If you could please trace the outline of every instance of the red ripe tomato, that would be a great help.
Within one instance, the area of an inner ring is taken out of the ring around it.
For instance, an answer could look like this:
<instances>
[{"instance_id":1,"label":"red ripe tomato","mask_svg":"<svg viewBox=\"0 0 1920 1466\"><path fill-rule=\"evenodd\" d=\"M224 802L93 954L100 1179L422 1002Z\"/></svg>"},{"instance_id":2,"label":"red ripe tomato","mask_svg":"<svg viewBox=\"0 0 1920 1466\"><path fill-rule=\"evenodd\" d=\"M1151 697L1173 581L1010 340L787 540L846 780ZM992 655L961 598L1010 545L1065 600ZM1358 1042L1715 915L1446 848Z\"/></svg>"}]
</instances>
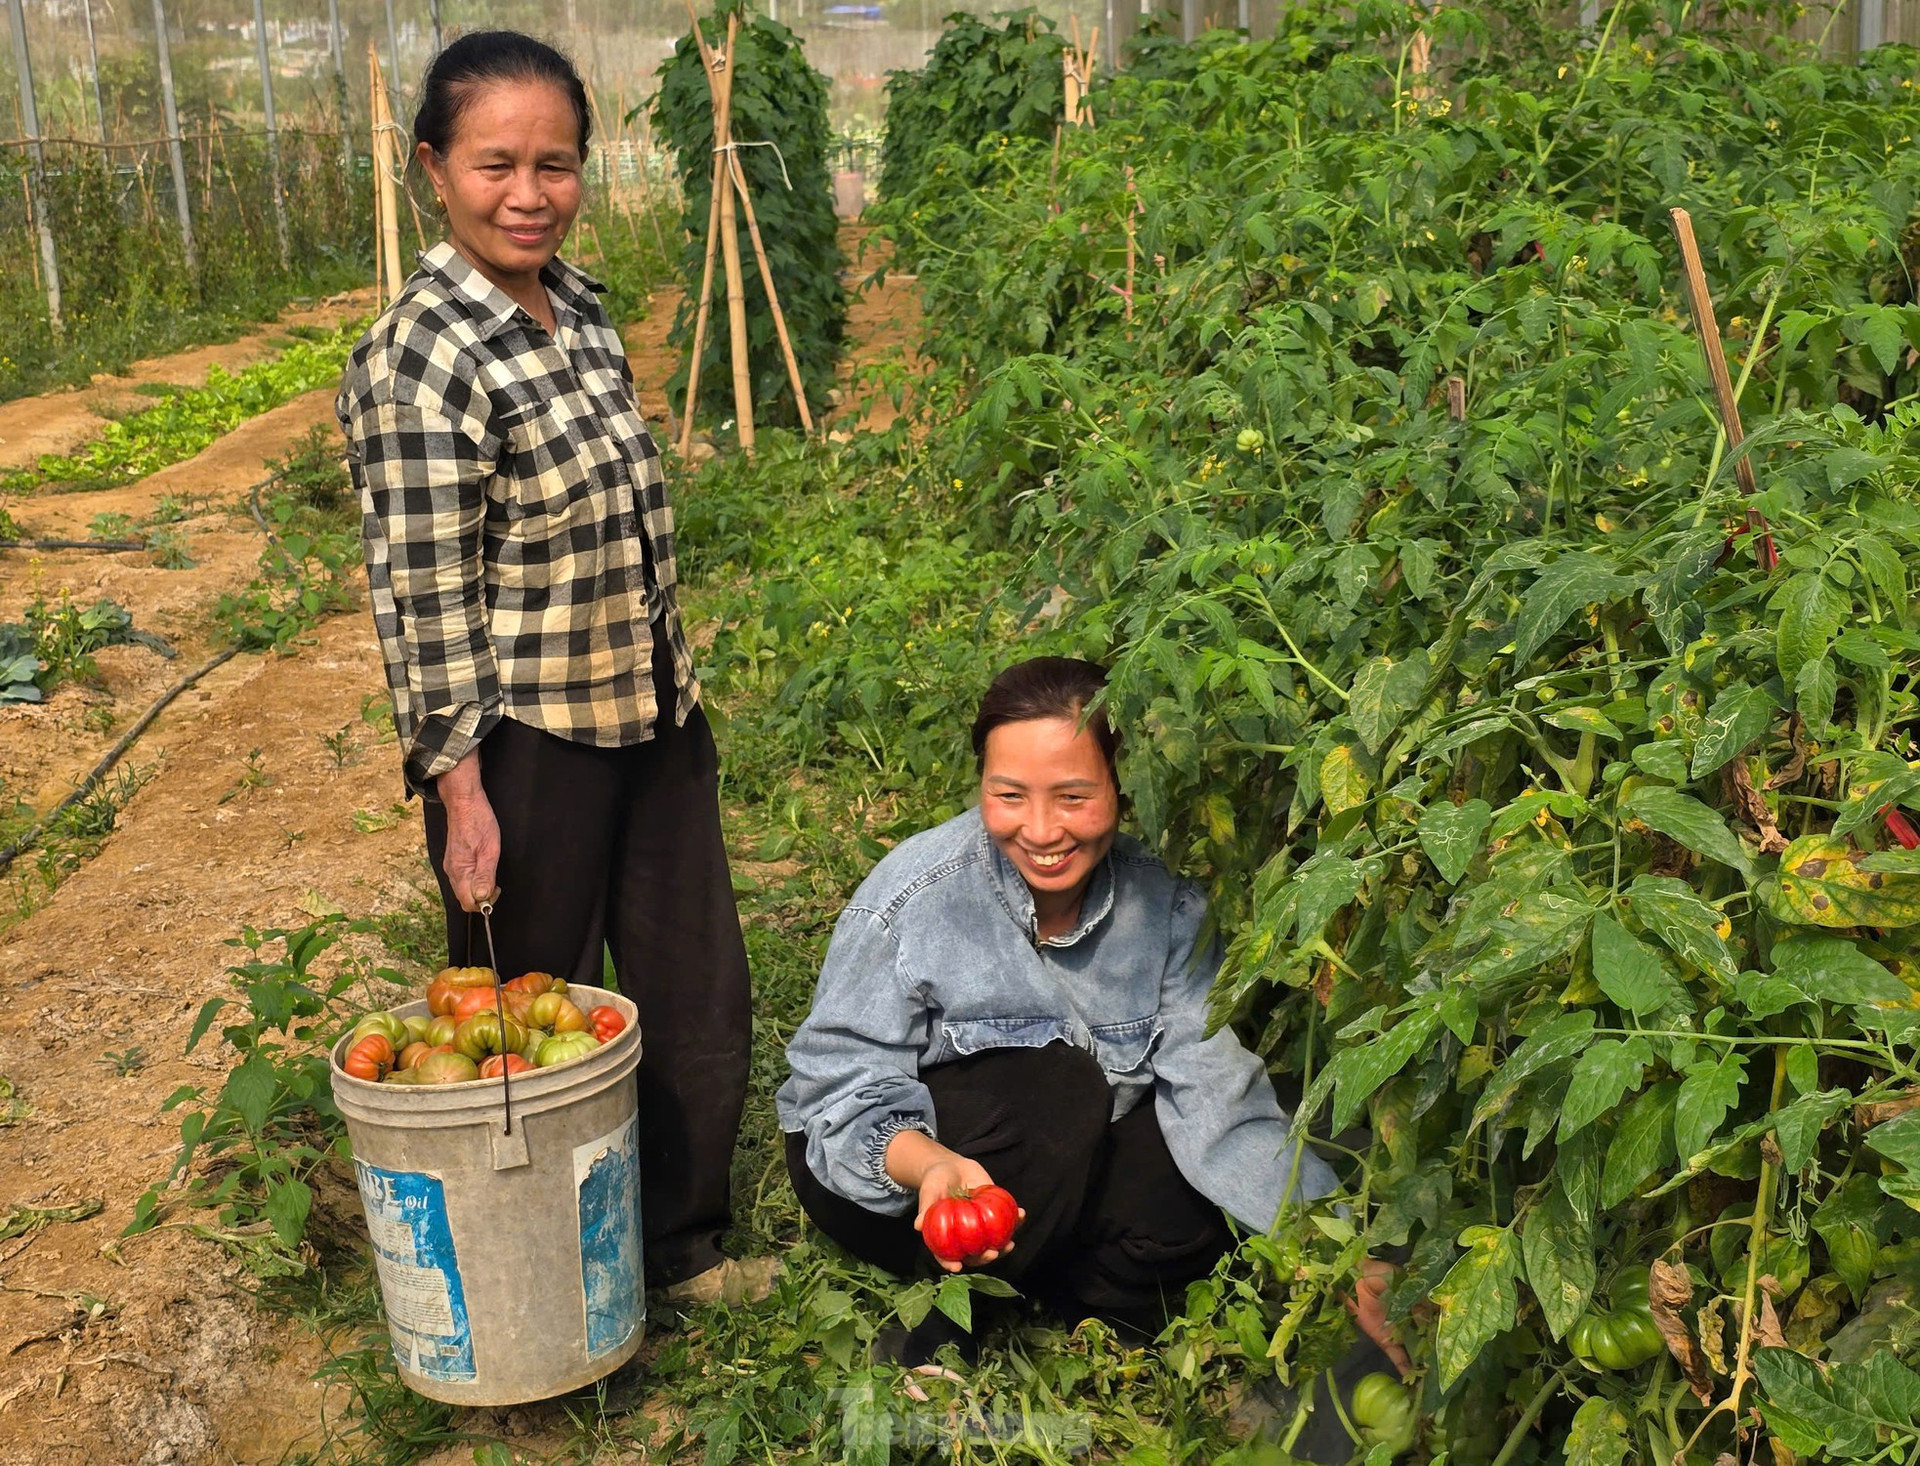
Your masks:
<instances>
[{"instance_id":1,"label":"red ripe tomato","mask_svg":"<svg viewBox=\"0 0 1920 1466\"><path fill-rule=\"evenodd\" d=\"M556 979L544 972L529 972L510 980L503 985L504 991L511 992L524 993L531 997L536 997L554 988Z\"/></svg>"},{"instance_id":2,"label":"red ripe tomato","mask_svg":"<svg viewBox=\"0 0 1920 1466\"><path fill-rule=\"evenodd\" d=\"M929 1207L922 1222L922 1237L935 1256L945 1262L964 1262L1006 1246L1019 1222L1017 1201L1002 1187L990 1186L971 1192L940 1198Z\"/></svg>"},{"instance_id":3,"label":"red ripe tomato","mask_svg":"<svg viewBox=\"0 0 1920 1466\"><path fill-rule=\"evenodd\" d=\"M627 1027L626 1020L619 1010L610 1003L593 1008L588 1014L591 1033L603 1043L609 1042Z\"/></svg>"},{"instance_id":4,"label":"red ripe tomato","mask_svg":"<svg viewBox=\"0 0 1920 1466\"><path fill-rule=\"evenodd\" d=\"M995 1184L975 1190L972 1194L972 1201L980 1215L987 1234L986 1250L996 1250L1003 1247L1011 1240L1020 1220L1018 1203L1009 1191Z\"/></svg>"},{"instance_id":5,"label":"red ripe tomato","mask_svg":"<svg viewBox=\"0 0 1920 1466\"><path fill-rule=\"evenodd\" d=\"M378 1082L393 1068L395 1057L392 1041L383 1033L369 1032L353 1043L342 1062L342 1068L349 1076L370 1082Z\"/></svg>"},{"instance_id":6,"label":"red ripe tomato","mask_svg":"<svg viewBox=\"0 0 1920 1466\"><path fill-rule=\"evenodd\" d=\"M479 1077L485 1079L500 1077L504 1074L516 1074L530 1070L535 1067L516 1052L502 1055L497 1054L487 1058L479 1066Z\"/></svg>"},{"instance_id":7,"label":"red ripe tomato","mask_svg":"<svg viewBox=\"0 0 1920 1466\"><path fill-rule=\"evenodd\" d=\"M448 1013L459 1025L479 1013L495 1011L498 1002L495 988L488 986L462 989L455 993Z\"/></svg>"}]
</instances>

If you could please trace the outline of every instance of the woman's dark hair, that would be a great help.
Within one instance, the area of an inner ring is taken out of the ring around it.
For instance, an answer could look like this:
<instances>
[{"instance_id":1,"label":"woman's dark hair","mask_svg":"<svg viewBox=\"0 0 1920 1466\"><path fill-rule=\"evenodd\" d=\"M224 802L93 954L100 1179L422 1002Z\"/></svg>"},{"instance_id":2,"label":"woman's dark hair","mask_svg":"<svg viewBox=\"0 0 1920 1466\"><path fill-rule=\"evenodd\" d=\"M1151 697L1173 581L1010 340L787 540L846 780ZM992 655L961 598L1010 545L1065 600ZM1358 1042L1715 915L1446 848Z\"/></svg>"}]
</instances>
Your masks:
<instances>
[{"instance_id":1,"label":"woman's dark hair","mask_svg":"<svg viewBox=\"0 0 1920 1466\"><path fill-rule=\"evenodd\" d=\"M1118 740L1102 708L1086 711L1106 685L1106 670L1094 662L1057 657L1040 657L1017 663L998 674L983 697L972 729L972 747L983 769L987 738L995 728L1018 722L1065 718L1083 722L1095 739L1118 786L1116 758Z\"/></svg>"},{"instance_id":2,"label":"woman's dark hair","mask_svg":"<svg viewBox=\"0 0 1920 1466\"><path fill-rule=\"evenodd\" d=\"M453 142L460 118L481 86L501 82L544 82L560 89L569 99L576 115L580 155L585 158L591 129L590 113L584 83L570 59L549 45L524 33L506 30L468 32L451 42L433 58L423 79L412 131L416 144L427 144L438 157L444 157Z\"/></svg>"}]
</instances>

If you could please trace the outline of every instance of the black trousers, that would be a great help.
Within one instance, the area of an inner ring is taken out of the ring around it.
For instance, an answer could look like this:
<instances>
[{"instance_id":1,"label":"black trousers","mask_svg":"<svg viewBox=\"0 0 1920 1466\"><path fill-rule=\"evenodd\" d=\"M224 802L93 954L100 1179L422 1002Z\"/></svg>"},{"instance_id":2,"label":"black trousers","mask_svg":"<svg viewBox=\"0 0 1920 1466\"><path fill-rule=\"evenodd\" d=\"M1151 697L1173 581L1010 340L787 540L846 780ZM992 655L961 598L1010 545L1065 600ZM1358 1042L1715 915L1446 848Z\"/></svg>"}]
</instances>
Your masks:
<instances>
[{"instance_id":1,"label":"black trousers","mask_svg":"<svg viewBox=\"0 0 1920 1466\"><path fill-rule=\"evenodd\" d=\"M661 715L652 740L626 748L596 749L504 719L482 742L481 779L501 828L500 895L491 921L499 965L507 976L534 970L597 986L603 978L603 945L611 951L619 990L637 1005L644 1052L637 1076L640 1123L641 1211L649 1286L671 1285L721 1261L720 1239L730 1220L730 1170L747 1084L751 1031L748 969L719 818L717 755L709 724L697 708L680 728L673 725L674 690L665 642L656 634L653 665ZM442 870L447 838L445 807L430 799L425 807L428 846L447 914L450 960L456 965L486 961L481 924L459 908Z\"/></svg>"},{"instance_id":2,"label":"black trousers","mask_svg":"<svg viewBox=\"0 0 1920 1466\"><path fill-rule=\"evenodd\" d=\"M940 1143L980 1163L1028 1211L1011 1252L985 1269L1068 1311L1091 1313L1155 1332L1184 1302L1184 1285L1208 1273L1233 1242L1222 1212L1184 1180L1169 1153L1150 1099L1116 1122L1110 1119L1112 1097L1105 1075L1091 1054L1058 1042L1045 1047L996 1049L926 1070L921 1075L933 1098ZM806 1165L804 1135L788 1135L789 1169L801 1204L820 1230L850 1253L903 1277L934 1276L940 1271L908 1215L887 1217L827 1191Z\"/></svg>"}]
</instances>

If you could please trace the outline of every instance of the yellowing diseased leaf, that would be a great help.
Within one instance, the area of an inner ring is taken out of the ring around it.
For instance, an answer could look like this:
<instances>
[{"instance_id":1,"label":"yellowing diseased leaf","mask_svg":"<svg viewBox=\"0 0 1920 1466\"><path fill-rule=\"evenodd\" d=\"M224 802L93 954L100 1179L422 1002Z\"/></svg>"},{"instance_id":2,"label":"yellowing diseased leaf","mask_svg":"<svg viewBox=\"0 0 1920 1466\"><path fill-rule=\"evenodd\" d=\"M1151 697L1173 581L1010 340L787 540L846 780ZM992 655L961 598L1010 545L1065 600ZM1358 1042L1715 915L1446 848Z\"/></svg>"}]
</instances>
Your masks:
<instances>
[{"instance_id":1,"label":"yellowing diseased leaf","mask_svg":"<svg viewBox=\"0 0 1920 1466\"><path fill-rule=\"evenodd\" d=\"M1352 744L1341 744L1332 749L1323 759L1319 771L1323 798L1329 814L1337 816L1364 803L1368 795L1369 781Z\"/></svg>"},{"instance_id":2,"label":"yellowing diseased leaf","mask_svg":"<svg viewBox=\"0 0 1920 1466\"><path fill-rule=\"evenodd\" d=\"M1793 841L1781 856L1773 910L1781 919L1799 924L1835 928L1858 926L1897 928L1920 924L1920 876L1909 872L1869 871L1860 868L1865 855L1830 835L1815 834Z\"/></svg>"}]
</instances>

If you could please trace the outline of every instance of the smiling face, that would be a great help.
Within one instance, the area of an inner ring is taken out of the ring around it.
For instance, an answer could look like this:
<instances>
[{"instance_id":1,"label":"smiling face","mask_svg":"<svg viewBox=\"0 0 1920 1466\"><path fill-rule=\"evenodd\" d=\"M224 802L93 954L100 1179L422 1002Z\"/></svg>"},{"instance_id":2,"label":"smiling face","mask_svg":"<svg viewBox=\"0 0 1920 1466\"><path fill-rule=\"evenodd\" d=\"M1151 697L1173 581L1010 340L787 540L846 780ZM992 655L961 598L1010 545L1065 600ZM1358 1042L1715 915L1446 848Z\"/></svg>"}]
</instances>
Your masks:
<instances>
[{"instance_id":1,"label":"smiling face","mask_svg":"<svg viewBox=\"0 0 1920 1466\"><path fill-rule=\"evenodd\" d=\"M1048 718L1007 723L994 728L986 737L981 786L981 812L988 833L1028 884L1045 927L1049 914L1071 921L1092 875L1113 844L1119 820L1118 792L1098 741L1073 718Z\"/></svg>"},{"instance_id":2,"label":"smiling face","mask_svg":"<svg viewBox=\"0 0 1920 1466\"><path fill-rule=\"evenodd\" d=\"M571 101L561 89L541 81L500 81L480 84L459 115L454 137L443 157L422 143L417 153L445 207L450 242L485 276L513 296L538 284L538 273L559 250L581 206L582 168L578 119Z\"/></svg>"}]
</instances>

